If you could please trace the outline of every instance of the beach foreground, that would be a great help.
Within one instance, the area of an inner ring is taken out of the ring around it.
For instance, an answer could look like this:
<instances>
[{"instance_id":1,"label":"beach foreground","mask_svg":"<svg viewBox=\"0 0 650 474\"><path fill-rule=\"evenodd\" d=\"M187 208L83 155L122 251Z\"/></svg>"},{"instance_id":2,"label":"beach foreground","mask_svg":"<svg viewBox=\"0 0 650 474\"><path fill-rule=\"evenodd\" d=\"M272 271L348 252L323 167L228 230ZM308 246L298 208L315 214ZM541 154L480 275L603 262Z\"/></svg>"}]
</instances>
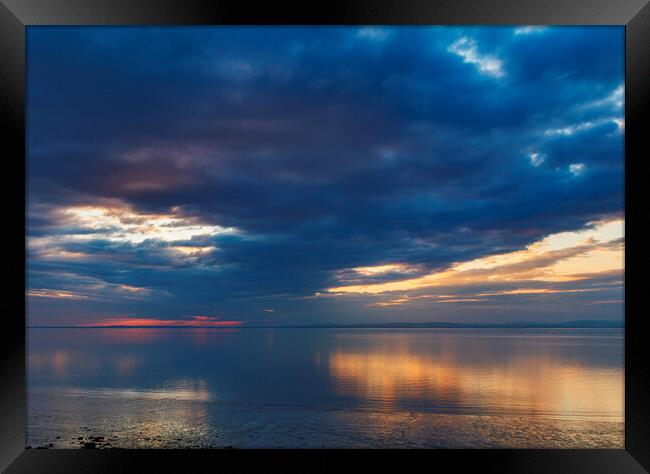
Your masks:
<instances>
[{"instance_id":1,"label":"beach foreground","mask_svg":"<svg viewBox=\"0 0 650 474\"><path fill-rule=\"evenodd\" d=\"M536 417L456 415L409 412L372 412L360 410L322 410L299 407L264 406L239 403L217 403L206 409L201 402L181 401L132 400L125 403L101 398L63 398L55 401L57 410L48 410L34 397L34 410L30 416L28 446L57 448L344 448L624 448L624 425L620 422L552 419ZM169 413L185 412L186 419L170 418Z\"/></svg>"}]
</instances>

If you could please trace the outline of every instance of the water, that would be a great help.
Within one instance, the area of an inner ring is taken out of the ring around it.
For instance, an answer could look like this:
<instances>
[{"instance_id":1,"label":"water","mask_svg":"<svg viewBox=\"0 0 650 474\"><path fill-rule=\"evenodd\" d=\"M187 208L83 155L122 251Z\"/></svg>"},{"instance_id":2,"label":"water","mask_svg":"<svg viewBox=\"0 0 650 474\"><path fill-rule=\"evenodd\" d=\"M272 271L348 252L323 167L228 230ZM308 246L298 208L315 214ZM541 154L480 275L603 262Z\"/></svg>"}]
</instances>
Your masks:
<instances>
[{"instance_id":1,"label":"water","mask_svg":"<svg viewBox=\"0 0 650 474\"><path fill-rule=\"evenodd\" d=\"M623 330L613 329L189 329L28 329L28 408L27 445L74 449L92 440L97 447L151 448L166 447L498 447L623 448L624 390Z\"/></svg>"}]
</instances>

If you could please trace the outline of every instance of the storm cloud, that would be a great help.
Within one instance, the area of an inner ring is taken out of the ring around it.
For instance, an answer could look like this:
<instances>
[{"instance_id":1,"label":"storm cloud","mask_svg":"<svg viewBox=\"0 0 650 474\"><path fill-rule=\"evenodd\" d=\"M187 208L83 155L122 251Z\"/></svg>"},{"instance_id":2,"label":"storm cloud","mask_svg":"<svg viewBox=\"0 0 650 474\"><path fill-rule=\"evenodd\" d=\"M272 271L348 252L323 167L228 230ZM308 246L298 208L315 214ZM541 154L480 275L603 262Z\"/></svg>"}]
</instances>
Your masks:
<instances>
[{"instance_id":1,"label":"storm cloud","mask_svg":"<svg viewBox=\"0 0 650 474\"><path fill-rule=\"evenodd\" d=\"M423 294L370 296L329 291L346 285L411 279L444 272L461 263L524 250L552 235L586 232L623 219L624 129L624 29L619 27L452 27L29 27L27 41L28 298L31 325L94 324L119 318L201 321L200 317L251 324L296 324L321 322L621 319L622 278L590 267L591 277L544 287L579 289L607 280L601 291L511 293L492 298L487 293L529 288L531 281L503 283L497 290L488 280L455 290L484 295L442 305L434 298L413 298ZM384 267L390 270L359 274L353 269ZM405 304L376 305L403 298Z\"/></svg>"}]
</instances>

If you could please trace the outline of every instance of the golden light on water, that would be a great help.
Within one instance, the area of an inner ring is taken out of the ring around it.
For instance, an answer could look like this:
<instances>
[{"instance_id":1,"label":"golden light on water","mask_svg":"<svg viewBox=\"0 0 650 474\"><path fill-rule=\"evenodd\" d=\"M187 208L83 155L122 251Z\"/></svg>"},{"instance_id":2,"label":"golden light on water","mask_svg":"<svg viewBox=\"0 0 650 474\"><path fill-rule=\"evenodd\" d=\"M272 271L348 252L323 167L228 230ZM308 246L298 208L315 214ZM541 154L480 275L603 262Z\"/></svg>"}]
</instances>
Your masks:
<instances>
[{"instance_id":1,"label":"golden light on water","mask_svg":"<svg viewBox=\"0 0 650 474\"><path fill-rule=\"evenodd\" d=\"M401 402L426 398L453 400L455 406L475 407L478 412L489 411L491 399L495 408L506 406L511 410L528 415L548 415L570 418L588 417L595 419L623 421L624 392L623 387L623 372L620 368L586 367L552 356L523 356L511 359L502 364L495 361L478 364L465 363L451 359L441 360L412 354L406 351L388 352L374 350L369 352L338 351L329 356L329 374L340 383L336 386L342 393L376 401L386 408L396 409Z\"/></svg>"},{"instance_id":2,"label":"golden light on water","mask_svg":"<svg viewBox=\"0 0 650 474\"><path fill-rule=\"evenodd\" d=\"M622 332L615 330L377 330L296 331L187 328L183 331L167 329L72 329L54 333L44 329L32 336L28 361L31 409L54 416L58 427L56 447L79 447L78 436L103 435L116 447L187 447L239 445L253 447L293 446L294 432L321 426L324 438L308 438L314 446L379 445L482 447L622 447L624 398ZM36 430L43 417L31 417L31 433L50 434ZM45 442L38 434L30 443ZM296 344L296 337L304 338L305 344Z\"/></svg>"}]
</instances>

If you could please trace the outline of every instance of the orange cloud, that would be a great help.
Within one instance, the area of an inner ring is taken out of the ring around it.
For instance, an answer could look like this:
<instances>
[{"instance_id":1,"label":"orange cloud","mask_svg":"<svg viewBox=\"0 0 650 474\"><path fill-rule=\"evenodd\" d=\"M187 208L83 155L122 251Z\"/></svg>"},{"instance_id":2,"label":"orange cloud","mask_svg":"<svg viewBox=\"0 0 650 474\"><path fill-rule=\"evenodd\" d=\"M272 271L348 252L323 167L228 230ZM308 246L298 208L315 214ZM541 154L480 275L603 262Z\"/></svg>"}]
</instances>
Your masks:
<instances>
[{"instance_id":1,"label":"orange cloud","mask_svg":"<svg viewBox=\"0 0 650 474\"><path fill-rule=\"evenodd\" d=\"M169 257L186 261L195 262L209 255L216 249L212 245L196 245L203 238L224 234L242 234L239 229L208 224L185 214L180 207L172 207L165 213L144 212L116 200L103 204L63 207L42 214L57 223L53 226L59 230L51 235L28 237L27 247L36 259L51 261L72 261L96 260L99 256L78 251L71 251L66 247L70 244L82 244L98 239L123 244L140 244L146 241L154 241L165 244L164 248Z\"/></svg>"},{"instance_id":2,"label":"orange cloud","mask_svg":"<svg viewBox=\"0 0 650 474\"><path fill-rule=\"evenodd\" d=\"M44 289L35 289L26 291L27 296L32 297L52 298L57 299L83 300L88 299L88 296L84 295L71 291L62 290Z\"/></svg>"},{"instance_id":3,"label":"orange cloud","mask_svg":"<svg viewBox=\"0 0 650 474\"><path fill-rule=\"evenodd\" d=\"M192 319L174 320L167 320L152 318L111 318L96 322L81 325L87 327L120 326L135 327L173 326L194 327L235 327L243 325L242 321L226 320L220 320L216 317L204 316L193 316Z\"/></svg>"},{"instance_id":4,"label":"orange cloud","mask_svg":"<svg viewBox=\"0 0 650 474\"><path fill-rule=\"evenodd\" d=\"M578 281L622 271L624 264L623 219L610 221L602 221L589 228L579 231L553 234L528 246L523 250L483 257L465 262L456 262L447 269L414 278L396 280L385 282L337 286L327 289L327 293L336 295L355 294L378 295L395 292L408 292L426 288L443 287L457 287L489 283L504 283L531 282L550 283ZM372 267L364 267L366 274L373 274ZM377 266L378 272L383 271L388 265Z\"/></svg>"}]
</instances>

